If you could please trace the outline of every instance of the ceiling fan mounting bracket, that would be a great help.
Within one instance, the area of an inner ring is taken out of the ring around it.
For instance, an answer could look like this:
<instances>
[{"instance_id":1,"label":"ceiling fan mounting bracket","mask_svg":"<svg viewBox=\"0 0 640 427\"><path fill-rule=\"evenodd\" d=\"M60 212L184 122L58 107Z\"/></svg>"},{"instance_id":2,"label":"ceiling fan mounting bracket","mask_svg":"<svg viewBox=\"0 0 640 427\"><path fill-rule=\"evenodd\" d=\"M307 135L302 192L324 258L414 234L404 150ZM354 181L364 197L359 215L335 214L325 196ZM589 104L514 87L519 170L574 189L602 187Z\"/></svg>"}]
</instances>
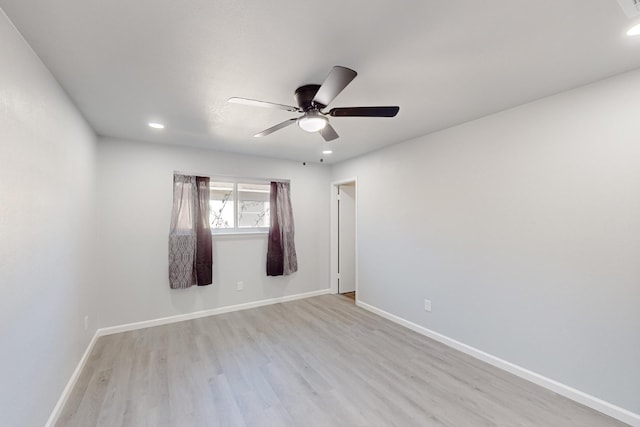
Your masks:
<instances>
[{"instance_id":1,"label":"ceiling fan mounting bracket","mask_svg":"<svg viewBox=\"0 0 640 427\"><path fill-rule=\"evenodd\" d=\"M308 84L297 88L295 91L295 95L296 101L300 109L304 111L315 110L321 110L327 106L312 101L321 85L314 84Z\"/></svg>"}]
</instances>

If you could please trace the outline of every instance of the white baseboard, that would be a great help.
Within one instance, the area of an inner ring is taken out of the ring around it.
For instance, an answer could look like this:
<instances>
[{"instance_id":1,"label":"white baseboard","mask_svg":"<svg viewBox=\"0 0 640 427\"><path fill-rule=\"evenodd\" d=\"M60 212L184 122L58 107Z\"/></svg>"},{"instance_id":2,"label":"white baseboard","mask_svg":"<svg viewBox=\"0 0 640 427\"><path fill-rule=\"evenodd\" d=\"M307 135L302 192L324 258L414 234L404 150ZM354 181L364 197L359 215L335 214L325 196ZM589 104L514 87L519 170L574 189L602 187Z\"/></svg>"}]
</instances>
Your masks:
<instances>
[{"instance_id":1,"label":"white baseboard","mask_svg":"<svg viewBox=\"0 0 640 427\"><path fill-rule=\"evenodd\" d=\"M67 401L92 351L99 336L96 330L93 336L76 367L57 402L50 416L45 425L45 427L54 427L57 422Z\"/></svg>"},{"instance_id":2,"label":"white baseboard","mask_svg":"<svg viewBox=\"0 0 640 427\"><path fill-rule=\"evenodd\" d=\"M46 427L54 427L59 418L66 403L99 337L107 335L173 323L225 313L243 310L323 295L331 293L330 289L316 291L274 298L212 309L138 322L98 329L95 333L69 380L55 406L45 426Z\"/></svg>"},{"instance_id":3,"label":"white baseboard","mask_svg":"<svg viewBox=\"0 0 640 427\"><path fill-rule=\"evenodd\" d=\"M509 362L436 332L358 300L356 305L414 331L487 363L552 391L556 393L635 427L640 427L640 415L583 392L534 372Z\"/></svg>"},{"instance_id":4,"label":"white baseboard","mask_svg":"<svg viewBox=\"0 0 640 427\"><path fill-rule=\"evenodd\" d=\"M98 329L97 334L101 336L158 326L220 314L249 309L269 305L324 295L330 293L330 289L323 290L274 298L235 305L199 311L190 313L171 316L144 321L137 322Z\"/></svg>"}]
</instances>

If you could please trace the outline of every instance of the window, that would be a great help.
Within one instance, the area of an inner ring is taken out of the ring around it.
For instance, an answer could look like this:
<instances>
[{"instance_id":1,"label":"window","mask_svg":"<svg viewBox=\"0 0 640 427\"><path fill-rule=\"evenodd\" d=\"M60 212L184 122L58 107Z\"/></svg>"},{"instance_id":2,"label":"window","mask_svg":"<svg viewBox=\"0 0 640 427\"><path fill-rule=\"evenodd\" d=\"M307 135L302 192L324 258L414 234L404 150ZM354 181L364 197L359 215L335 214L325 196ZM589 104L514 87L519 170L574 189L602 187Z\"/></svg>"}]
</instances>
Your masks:
<instances>
[{"instance_id":1,"label":"window","mask_svg":"<svg viewBox=\"0 0 640 427\"><path fill-rule=\"evenodd\" d=\"M219 182L210 181L210 221L212 230L226 229L235 227L235 208L234 191L235 183Z\"/></svg>"},{"instance_id":2,"label":"window","mask_svg":"<svg viewBox=\"0 0 640 427\"><path fill-rule=\"evenodd\" d=\"M212 178L210 182L210 220L212 233L267 232L270 224L269 208L270 198L270 182L225 180Z\"/></svg>"},{"instance_id":3,"label":"window","mask_svg":"<svg viewBox=\"0 0 640 427\"><path fill-rule=\"evenodd\" d=\"M243 228L269 228L269 222L270 184L253 184L237 183L238 215L238 227Z\"/></svg>"}]
</instances>

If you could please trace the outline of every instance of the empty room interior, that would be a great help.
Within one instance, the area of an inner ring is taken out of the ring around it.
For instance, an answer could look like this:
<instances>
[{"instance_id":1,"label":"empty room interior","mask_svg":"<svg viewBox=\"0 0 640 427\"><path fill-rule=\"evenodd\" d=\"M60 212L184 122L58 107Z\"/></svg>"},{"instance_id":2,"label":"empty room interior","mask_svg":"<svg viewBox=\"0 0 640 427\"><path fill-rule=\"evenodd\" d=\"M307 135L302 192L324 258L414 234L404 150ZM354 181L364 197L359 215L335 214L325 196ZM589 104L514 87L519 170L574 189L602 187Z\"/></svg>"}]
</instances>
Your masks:
<instances>
[{"instance_id":1,"label":"empty room interior","mask_svg":"<svg viewBox=\"0 0 640 427\"><path fill-rule=\"evenodd\" d=\"M444 2L195 0L188 2L160 1L0 0L0 425L8 427L61 426L640 426L640 4L635 0L503 0Z\"/></svg>"}]
</instances>

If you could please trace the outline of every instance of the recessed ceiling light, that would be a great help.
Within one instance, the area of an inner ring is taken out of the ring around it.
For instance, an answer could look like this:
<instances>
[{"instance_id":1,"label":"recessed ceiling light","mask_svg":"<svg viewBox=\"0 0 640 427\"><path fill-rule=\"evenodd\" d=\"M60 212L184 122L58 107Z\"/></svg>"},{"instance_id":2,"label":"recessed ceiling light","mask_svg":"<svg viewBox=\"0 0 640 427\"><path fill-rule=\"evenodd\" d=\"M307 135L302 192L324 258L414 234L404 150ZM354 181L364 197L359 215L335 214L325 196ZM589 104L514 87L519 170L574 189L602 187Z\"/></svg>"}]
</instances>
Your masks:
<instances>
[{"instance_id":1,"label":"recessed ceiling light","mask_svg":"<svg viewBox=\"0 0 640 427\"><path fill-rule=\"evenodd\" d=\"M628 36L635 36L640 35L640 24L637 24L628 30L627 33Z\"/></svg>"},{"instance_id":2,"label":"recessed ceiling light","mask_svg":"<svg viewBox=\"0 0 640 427\"><path fill-rule=\"evenodd\" d=\"M322 153L325 154L331 154L334 152L331 150L323 150Z\"/></svg>"},{"instance_id":3,"label":"recessed ceiling light","mask_svg":"<svg viewBox=\"0 0 640 427\"><path fill-rule=\"evenodd\" d=\"M152 128L159 129L163 129L166 127L163 124L159 123L150 122L149 124L148 122L148 126Z\"/></svg>"}]
</instances>

